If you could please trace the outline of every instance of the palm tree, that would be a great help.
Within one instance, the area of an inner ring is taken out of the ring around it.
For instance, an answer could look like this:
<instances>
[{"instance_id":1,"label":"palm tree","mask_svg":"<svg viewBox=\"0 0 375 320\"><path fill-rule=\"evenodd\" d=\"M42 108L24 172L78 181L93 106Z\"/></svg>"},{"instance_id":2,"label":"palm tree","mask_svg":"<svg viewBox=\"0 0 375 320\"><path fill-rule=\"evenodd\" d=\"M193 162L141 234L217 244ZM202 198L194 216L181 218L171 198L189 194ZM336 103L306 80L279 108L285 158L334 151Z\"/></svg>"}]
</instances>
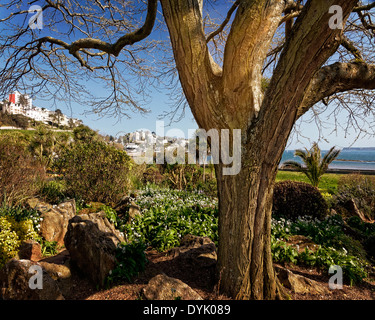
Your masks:
<instances>
[{"instance_id":1,"label":"palm tree","mask_svg":"<svg viewBox=\"0 0 375 320\"><path fill-rule=\"evenodd\" d=\"M308 150L297 149L294 154L302 159L304 165L298 162L290 160L283 163L283 167L287 167L286 166L294 168L303 173L307 176L313 186L318 187L320 181L322 176L328 168L329 164L337 158L341 150L337 149L333 147L325 154L323 158L321 156L321 151L317 143L314 141L312 148Z\"/></svg>"}]
</instances>

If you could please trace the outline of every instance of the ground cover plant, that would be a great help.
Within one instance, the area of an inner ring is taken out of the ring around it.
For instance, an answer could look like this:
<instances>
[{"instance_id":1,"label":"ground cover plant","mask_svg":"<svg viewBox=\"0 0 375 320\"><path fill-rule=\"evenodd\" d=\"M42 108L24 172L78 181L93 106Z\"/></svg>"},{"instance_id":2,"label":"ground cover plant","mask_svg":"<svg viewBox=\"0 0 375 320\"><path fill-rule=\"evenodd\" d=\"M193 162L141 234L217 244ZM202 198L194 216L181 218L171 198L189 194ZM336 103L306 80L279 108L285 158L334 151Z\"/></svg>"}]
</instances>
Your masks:
<instances>
[{"instance_id":1,"label":"ground cover plant","mask_svg":"<svg viewBox=\"0 0 375 320\"><path fill-rule=\"evenodd\" d=\"M140 240L158 250L163 251L178 246L180 241L184 235L189 234L200 236L206 236L217 243L218 239L218 218L217 199L206 197L203 193L164 189L148 188L140 192L139 196L135 200L136 204L139 205L142 211L142 215L137 216L132 220L130 224L122 224L119 228L125 235L129 241Z\"/></svg>"},{"instance_id":2,"label":"ground cover plant","mask_svg":"<svg viewBox=\"0 0 375 320\"><path fill-rule=\"evenodd\" d=\"M347 235L344 231L345 223L340 215L334 215L321 219L309 216L299 217L295 219L289 219L279 216L272 219L271 249L274 262L283 263L289 263L317 268L323 273L327 273L331 266L338 265L343 269L344 279L348 284L357 284L367 277L370 263L366 249L359 241ZM131 243L140 242L159 251L166 251L179 245L181 238L188 233L211 238L217 245L219 241L217 231L218 227L217 204L216 198L210 198L201 193L165 189L154 187L142 190L134 200L140 206L142 214L135 217L130 224L119 223L119 228ZM311 240L315 244L315 249L307 247L299 253L298 248L288 243L288 239L295 235L302 235Z\"/></svg>"},{"instance_id":3,"label":"ground cover plant","mask_svg":"<svg viewBox=\"0 0 375 320\"><path fill-rule=\"evenodd\" d=\"M327 273L330 266L337 265L343 269L344 277L349 284L358 283L368 276L366 267L370 264L366 258L366 254L361 244L347 236L343 231L344 222L339 214L334 216L328 217L324 220L314 219L310 217L301 217L296 221L288 220L282 217L274 218L272 222L271 245L273 258L275 262L286 262L308 266L318 267ZM287 241L293 235L304 235L318 245L314 250L307 247L301 252L298 251L298 246L287 245Z\"/></svg>"}]
</instances>

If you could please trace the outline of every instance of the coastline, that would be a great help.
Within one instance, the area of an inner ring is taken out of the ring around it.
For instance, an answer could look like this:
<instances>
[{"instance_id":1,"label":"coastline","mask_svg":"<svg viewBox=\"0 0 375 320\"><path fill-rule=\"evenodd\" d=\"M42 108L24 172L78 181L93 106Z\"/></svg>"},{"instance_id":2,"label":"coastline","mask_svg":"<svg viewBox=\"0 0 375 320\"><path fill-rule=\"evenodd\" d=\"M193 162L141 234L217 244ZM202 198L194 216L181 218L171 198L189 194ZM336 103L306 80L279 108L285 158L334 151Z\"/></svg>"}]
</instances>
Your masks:
<instances>
[{"instance_id":1,"label":"coastline","mask_svg":"<svg viewBox=\"0 0 375 320\"><path fill-rule=\"evenodd\" d=\"M352 174L371 175L375 175L375 170L369 170L351 169L343 169L331 168L333 169L329 169L325 172L328 174ZM280 169L282 168L277 169L280 171L287 171L294 172L298 172L298 170L286 168Z\"/></svg>"}]
</instances>

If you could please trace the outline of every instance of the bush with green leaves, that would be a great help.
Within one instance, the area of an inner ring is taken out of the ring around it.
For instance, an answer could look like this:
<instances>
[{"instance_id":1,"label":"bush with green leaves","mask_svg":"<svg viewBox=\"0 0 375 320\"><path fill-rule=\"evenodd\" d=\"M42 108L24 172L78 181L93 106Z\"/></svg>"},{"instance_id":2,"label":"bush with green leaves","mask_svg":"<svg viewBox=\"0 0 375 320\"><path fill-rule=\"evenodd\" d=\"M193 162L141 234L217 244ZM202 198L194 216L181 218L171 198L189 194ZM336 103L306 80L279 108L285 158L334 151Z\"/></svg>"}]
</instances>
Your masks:
<instances>
[{"instance_id":1,"label":"bush with green leaves","mask_svg":"<svg viewBox=\"0 0 375 320\"><path fill-rule=\"evenodd\" d=\"M115 255L116 259L116 264L115 269L111 270L106 280L108 286L112 285L119 282L124 281L131 282L133 277L137 275L145 269L146 259L145 251L146 247L144 243L140 241L134 241L130 243L121 243L117 246Z\"/></svg>"},{"instance_id":2,"label":"bush with green leaves","mask_svg":"<svg viewBox=\"0 0 375 320\"><path fill-rule=\"evenodd\" d=\"M283 217L294 220L301 216L308 216L313 218L324 219L328 212L328 207L326 202L318 188L312 186L306 183L286 180L286 181L277 182L274 187L273 200L273 211L274 215Z\"/></svg>"},{"instance_id":3,"label":"bush with green leaves","mask_svg":"<svg viewBox=\"0 0 375 320\"><path fill-rule=\"evenodd\" d=\"M0 208L0 268L10 259L16 256L19 247L24 240L35 240L40 242L41 238L36 231L39 227L40 220L35 210L30 210L18 207L15 208L4 205Z\"/></svg>"},{"instance_id":4,"label":"bush with green leaves","mask_svg":"<svg viewBox=\"0 0 375 320\"><path fill-rule=\"evenodd\" d=\"M39 183L44 179L45 175L43 168L40 165L27 150L27 143L25 140L19 139L17 135L0 134L0 201L4 201L10 205L22 204L28 197L35 195L39 187Z\"/></svg>"},{"instance_id":5,"label":"bush with green leaves","mask_svg":"<svg viewBox=\"0 0 375 320\"><path fill-rule=\"evenodd\" d=\"M358 216L349 217L346 221L348 225L355 233L358 238L360 238L361 242L363 245L367 253L370 258L375 259L375 224L362 221Z\"/></svg>"},{"instance_id":6,"label":"bush with green leaves","mask_svg":"<svg viewBox=\"0 0 375 320\"><path fill-rule=\"evenodd\" d=\"M338 188L337 192L334 196L333 199L336 211L340 212L344 215L350 216L352 213L347 211L347 204L349 201L353 201L359 210L364 214L367 219L372 220L375 218L375 177L373 176L356 174L352 174L348 175L342 175L338 182Z\"/></svg>"},{"instance_id":7,"label":"bush with green leaves","mask_svg":"<svg viewBox=\"0 0 375 320\"><path fill-rule=\"evenodd\" d=\"M53 179L55 180L51 180L43 182L41 186L39 191L39 195L47 202L51 204L58 204L64 201L67 197L66 192L67 194L67 189L66 185L65 180L61 179Z\"/></svg>"},{"instance_id":8,"label":"bush with green leaves","mask_svg":"<svg viewBox=\"0 0 375 320\"><path fill-rule=\"evenodd\" d=\"M67 192L71 197L78 199L83 199L87 202L93 201L102 202L106 204L114 204L118 202L130 188L130 172L132 165L132 161L125 151L122 151L101 141L93 139L89 141L83 141L79 140L71 144L61 152L58 162L58 167L66 182Z\"/></svg>"},{"instance_id":9,"label":"bush with green leaves","mask_svg":"<svg viewBox=\"0 0 375 320\"><path fill-rule=\"evenodd\" d=\"M0 268L10 259L14 257L17 254L20 243L19 237L12 227L12 223L8 219L8 217L0 217Z\"/></svg>"}]
</instances>

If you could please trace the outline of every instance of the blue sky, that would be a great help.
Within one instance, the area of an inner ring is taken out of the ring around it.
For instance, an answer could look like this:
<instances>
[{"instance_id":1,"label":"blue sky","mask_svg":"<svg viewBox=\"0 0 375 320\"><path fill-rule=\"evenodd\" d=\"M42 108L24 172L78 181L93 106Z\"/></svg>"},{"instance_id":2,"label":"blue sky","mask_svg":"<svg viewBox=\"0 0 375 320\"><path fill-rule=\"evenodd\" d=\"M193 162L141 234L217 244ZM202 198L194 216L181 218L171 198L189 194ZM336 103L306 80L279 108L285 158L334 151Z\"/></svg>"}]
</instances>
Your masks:
<instances>
[{"instance_id":1,"label":"blue sky","mask_svg":"<svg viewBox=\"0 0 375 320\"><path fill-rule=\"evenodd\" d=\"M170 100L167 90L152 90L150 94L151 101L145 107L151 111L146 114L130 113L131 119L123 118L122 119L106 117L101 118L95 115L88 115L84 113L88 109L83 105L72 102L71 106L61 105L57 105L63 112L69 116L81 119L87 125L93 129L98 130L102 134L107 134L116 136L139 129L145 128L151 131L155 131L157 121L163 113L170 111ZM320 142L321 149L327 149L334 145L341 147L355 146L356 147L375 147L375 136L359 139L354 143L356 136L355 132L351 131L345 136L344 132L340 132L333 134L331 132L333 128L333 123L324 130L323 134L325 141ZM294 135L294 139L290 139L287 149L293 149L303 147L309 147L313 141L317 141L319 136L319 132L316 126L305 122L301 127L301 132L298 142ZM197 129L197 125L194 120L189 108L186 108L184 118L177 123L173 123L168 127L165 128L165 132L173 128L181 130L179 137L182 131L184 136L188 139L188 129ZM54 110L50 102L41 100L36 96L34 99L34 105ZM226 12L228 5L225 1L223 6L219 6L218 11ZM104 90L96 84L94 88L98 94L104 94ZM167 35L154 32L151 37L165 37ZM169 118L164 119L166 125L169 125Z\"/></svg>"}]
</instances>

